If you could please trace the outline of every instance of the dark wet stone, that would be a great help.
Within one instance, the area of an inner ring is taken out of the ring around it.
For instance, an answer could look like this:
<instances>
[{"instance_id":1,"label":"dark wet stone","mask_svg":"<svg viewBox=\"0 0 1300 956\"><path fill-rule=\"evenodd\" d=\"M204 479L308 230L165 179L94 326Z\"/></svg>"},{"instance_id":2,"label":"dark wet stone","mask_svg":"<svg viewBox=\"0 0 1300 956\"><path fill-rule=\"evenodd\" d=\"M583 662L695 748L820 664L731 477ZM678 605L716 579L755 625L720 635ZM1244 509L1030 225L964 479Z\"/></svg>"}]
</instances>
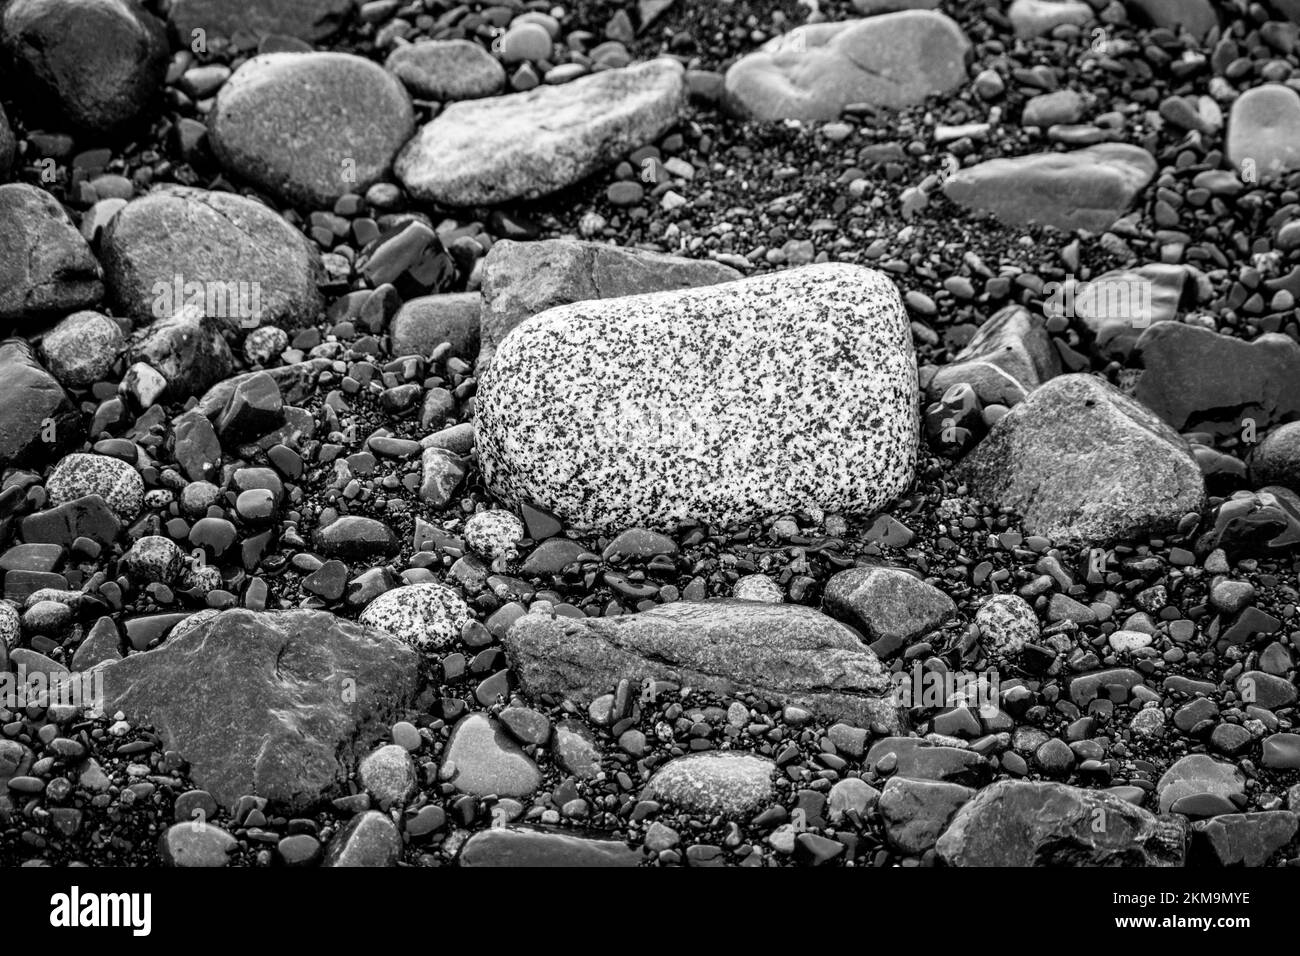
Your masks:
<instances>
[{"instance_id":1,"label":"dark wet stone","mask_svg":"<svg viewBox=\"0 0 1300 956\"><path fill-rule=\"evenodd\" d=\"M89 247L57 200L43 189L23 183L10 183L0 187L0 321L17 322L63 314L94 305L104 297L102 272Z\"/></svg>"},{"instance_id":2,"label":"dark wet stone","mask_svg":"<svg viewBox=\"0 0 1300 956\"><path fill-rule=\"evenodd\" d=\"M68 549L81 536L105 546L113 544L120 532L121 522L99 495L90 495L24 517L21 522L21 532L25 541L58 544Z\"/></svg>"},{"instance_id":3,"label":"dark wet stone","mask_svg":"<svg viewBox=\"0 0 1300 956\"><path fill-rule=\"evenodd\" d=\"M1144 366L1133 395L1177 431L1206 431L1219 436L1240 433L1245 419L1251 419L1259 431L1300 414L1300 345L1285 335L1269 332L1249 342L1189 324L1157 323L1143 333L1136 344L1135 358Z\"/></svg>"},{"instance_id":4,"label":"dark wet stone","mask_svg":"<svg viewBox=\"0 0 1300 956\"><path fill-rule=\"evenodd\" d=\"M284 402L278 385L270 373L258 372L240 381L235 387L225 407L215 421L215 428L224 443L228 444L259 437L277 428L284 419Z\"/></svg>"},{"instance_id":5,"label":"dark wet stone","mask_svg":"<svg viewBox=\"0 0 1300 956\"><path fill-rule=\"evenodd\" d=\"M866 754L865 762L879 766L884 761L886 766L893 765L892 775L896 777L942 781L977 787L990 780L993 768L975 751L954 747L934 745L920 738L886 737L873 744Z\"/></svg>"},{"instance_id":6,"label":"dark wet stone","mask_svg":"<svg viewBox=\"0 0 1300 956\"><path fill-rule=\"evenodd\" d=\"M482 306L482 296L476 292L418 297L404 303L394 317L390 328L391 350L394 356L413 354L427 356L439 345L446 342L451 344L453 354L472 360L478 355L480 313Z\"/></svg>"},{"instance_id":7,"label":"dark wet stone","mask_svg":"<svg viewBox=\"0 0 1300 956\"><path fill-rule=\"evenodd\" d=\"M932 848L957 810L975 794L974 790L958 784L939 781L909 779L896 777L888 781L880 795L878 805L884 825L886 839L896 851L910 855L919 855Z\"/></svg>"},{"instance_id":8,"label":"dark wet stone","mask_svg":"<svg viewBox=\"0 0 1300 956\"><path fill-rule=\"evenodd\" d=\"M160 99L168 61L168 45L163 23L132 0L11 0L0 19L0 44L14 65L10 88L30 123L46 124L52 119L83 133L116 135L137 124Z\"/></svg>"},{"instance_id":9,"label":"dark wet stone","mask_svg":"<svg viewBox=\"0 0 1300 956\"><path fill-rule=\"evenodd\" d=\"M314 538L316 547L329 556L350 560L380 556L390 556L398 552L400 545L395 533L389 526L374 519L360 516L344 516L323 528L317 530Z\"/></svg>"}]
</instances>

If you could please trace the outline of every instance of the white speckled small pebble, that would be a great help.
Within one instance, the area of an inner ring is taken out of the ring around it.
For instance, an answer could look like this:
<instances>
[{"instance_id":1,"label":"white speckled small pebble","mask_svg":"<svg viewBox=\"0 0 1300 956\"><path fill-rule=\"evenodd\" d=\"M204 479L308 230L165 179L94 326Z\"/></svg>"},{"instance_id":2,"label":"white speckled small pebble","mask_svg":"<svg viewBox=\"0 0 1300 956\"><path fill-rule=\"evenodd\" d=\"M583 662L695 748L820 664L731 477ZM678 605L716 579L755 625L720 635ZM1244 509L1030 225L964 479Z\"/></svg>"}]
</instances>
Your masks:
<instances>
[{"instance_id":1,"label":"white speckled small pebble","mask_svg":"<svg viewBox=\"0 0 1300 956\"><path fill-rule=\"evenodd\" d=\"M1112 649L1118 652L1132 652L1150 646L1153 640L1152 636L1143 632L1128 630L1118 630L1109 635L1108 642Z\"/></svg>"},{"instance_id":2,"label":"white speckled small pebble","mask_svg":"<svg viewBox=\"0 0 1300 956\"><path fill-rule=\"evenodd\" d=\"M389 632L420 650L435 650L443 648L459 637L462 628L469 619L469 610L459 595L449 588L437 583L421 583L401 587L388 591L371 601L359 615L358 622Z\"/></svg>"},{"instance_id":3,"label":"white speckled small pebble","mask_svg":"<svg viewBox=\"0 0 1300 956\"><path fill-rule=\"evenodd\" d=\"M476 553L493 559L504 555L513 556L516 552L516 544L527 535L521 519L511 512L500 510L489 510L474 514L467 520L463 536L466 543Z\"/></svg>"},{"instance_id":4,"label":"white speckled small pebble","mask_svg":"<svg viewBox=\"0 0 1300 956\"><path fill-rule=\"evenodd\" d=\"M1004 594L992 597L982 605L976 613L975 620L986 646L994 652L1003 656L1012 657L1019 654L1027 643L1037 642L1040 635L1040 627L1033 608L1023 599L1015 595Z\"/></svg>"},{"instance_id":5,"label":"white speckled small pebble","mask_svg":"<svg viewBox=\"0 0 1300 956\"><path fill-rule=\"evenodd\" d=\"M737 580L733 588L733 597L737 599L779 604L783 602L784 596L778 585L767 575L758 573L743 576Z\"/></svg>"},{"instance_id":6,"label":"white speckled small pebble","mask_svg":"<svg viewBox=\"0 0 1300 956\"><path fill-rule=\"evenodd\" d=\"M713 286L575 303L547 310L520 324L502 343L477 395L477 441L487 484L508 501L537 504L576 528L606 531L635 526L670 529L688 520L723 523L817 508L845 515L868 515L905 490L914 477L918 438L917 372L910 328L896 288L883 273L848 264L820 264Z\"/></svg>"},{"instance_id":7,"label":"white speckled small pebble","mask_svg":"<svg viewBox=\"0 0 1300 956\"><path fill-rule=\"evenodd\" d=\"M57 505L92 494L100 495L112 511L125 522L135 518L143 507L144 487L140 474L130 465L120 459L104 455L76 453L65 456L58 464L45 485L51 504Z\"/></svg>"}]
</instances>

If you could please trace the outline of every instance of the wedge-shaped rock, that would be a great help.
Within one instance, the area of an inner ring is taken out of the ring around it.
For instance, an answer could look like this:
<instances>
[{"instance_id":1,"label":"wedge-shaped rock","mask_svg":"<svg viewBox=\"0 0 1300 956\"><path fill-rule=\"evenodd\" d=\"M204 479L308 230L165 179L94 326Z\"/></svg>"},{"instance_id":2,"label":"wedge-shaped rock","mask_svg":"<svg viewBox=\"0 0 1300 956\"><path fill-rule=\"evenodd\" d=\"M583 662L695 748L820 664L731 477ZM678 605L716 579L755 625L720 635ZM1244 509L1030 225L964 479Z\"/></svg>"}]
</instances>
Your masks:
<instances>
[{"instance_id":1,"label":"wedge-shaped rock","mask_svg":"<svg viewBox=\"0 0 1300 956\"><path fill-rule=\"evenodd\" d=\"M671 681L719 693L754 693L773 701L800 705L829 719L842 719L867 728L874 722L889 730L899 727L899 714L886 670L853 630L808 607L727 600L696 603L673 603L635 614L601 619L552 618L543 614L529 614L516 621L504 640L509 660L526 693L562 696L584 706L627 679L638 685L646 679Z\"/></svg>"},{"instance_id":2,"label":"wedge-shaped rock","mask_svg":"<svg viewBox=\"0 0 1300 956\"><path fill-rule=\"evenodd\" d=\"M979 498L1020 512L1027 532L1057 539L1103 543L1171 531L1188 511L1199 511L1206 497L1202 474L1185 441L1149 410L1100 379L1083 373L1057 377L1038 389L994 425L986 439L963 461L959 473Z\"/></svg>"},{"instance_id":3,"label":"wedge-shaped rock","mask_svg":"<svg viewBox=\"0 0 1300 956\"><path fill-rule=\"evenodd\" d=\"M936 852L950 866L988 867L1003 866L1144 866L1175 867L1184 865L1186 827L1181 818L1159 817L1114 795L1051 782L1000 781L982 789L960 809L937 843Z\"/></svg>"},{"instance_id":4,"label":"wedge-shaped rock","mask_svg":"<svg viewBox=\"0 0 1300 956\"><path fill-rule=\"evenodd\" d=\"M543 85L530 91L482 100L453 103L427 123L399 155L395 167L398 177L416 198L449 206L488 205L543 196L573 184L637 148L657 139L677 121L685 102L684 70L677 61L663 58L620 69L607 70L560 85Z\"/></svg>"},{"instance_id":5,"label":"wedge-shaped rock","mask_svg":"<svg viewBox=\"0 0 1300 956\"><path fill-rule=\"evenodd\" d=\"M918 434L917 375L910 330L895 286L879 271L828 263L709 287L578 303L549 310L524 322L502 342L478 393L477 443L487 483L504 499L541 506L572 526L609 531L630 527L670 528L688 520L723 523L814 507L858 516L875 510L907 488L914 474Z\"/></svg>"},{"instance_id":6,"label":"wedge-shaped rock","mask_svg":"<svg viewBox=\"0 0 1300 956\"><path fill-rule=\"evenodd\" d=\"M938 401L947 389L958 383L969 384L984 404L1015 405L1041 384L1062 373L1060 358L1042 319L1017 304L1002 309L982 325L970 342L953 358L951 363L938 369L928 383L927 394L931 401Z\"/></svg>"},{"instance_id":7,"label":"wedge-shaped rock","mask_svg":"<svg viewBox=\"0 0 1300 956\"><path fill-rule=\"evenodd\" d=\"M458 860L461 867L635 867L643 861L645 853L623 842L578 834L570 830L561 831L519 826L484 829L466 841Z\"/></svg>"}]
</instances>

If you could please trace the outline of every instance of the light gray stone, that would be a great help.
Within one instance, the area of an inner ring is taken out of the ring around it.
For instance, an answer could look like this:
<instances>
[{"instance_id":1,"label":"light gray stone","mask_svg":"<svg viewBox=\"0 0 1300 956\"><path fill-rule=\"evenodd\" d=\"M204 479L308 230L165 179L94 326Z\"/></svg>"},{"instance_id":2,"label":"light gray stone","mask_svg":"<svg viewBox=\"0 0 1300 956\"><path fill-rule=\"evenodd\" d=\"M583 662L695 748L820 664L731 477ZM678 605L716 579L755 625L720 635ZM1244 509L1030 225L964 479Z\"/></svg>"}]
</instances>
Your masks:
<instances>
[{"instance_id":1,"label":"light gray stone","mask_svg":"<svg viewBox=\"0 0 1300 956\"><path fill-rule=\"evenodd\" d=\"M769 41L759 50L743 57L729 68L724 79L725 98L734 111L759 120L795 119L814 121L837 119L846 105L862 102L889 109L918 105L928 97L949 92L967 80L966 61L971 45L956 23L943 14L926 10L908 10L856 20L807 24Z\"/></svg>"},{"instance_id":2,"label":"light gray stone","mask_svg":"<svg viewBox=\"0 0 1300 956\"><path fill-rule=\"evenodd\" d=\"M544 196L575 183L639 147L655 141L677 121L685 102L684 70L676 60L662 58L628 67L603 71L564 84L540 86L530 91L478 101L451 104L423 127L398 156L395 168L398 176L415 198L452 207L495 204Z\"/></svg>"}]
</instances>

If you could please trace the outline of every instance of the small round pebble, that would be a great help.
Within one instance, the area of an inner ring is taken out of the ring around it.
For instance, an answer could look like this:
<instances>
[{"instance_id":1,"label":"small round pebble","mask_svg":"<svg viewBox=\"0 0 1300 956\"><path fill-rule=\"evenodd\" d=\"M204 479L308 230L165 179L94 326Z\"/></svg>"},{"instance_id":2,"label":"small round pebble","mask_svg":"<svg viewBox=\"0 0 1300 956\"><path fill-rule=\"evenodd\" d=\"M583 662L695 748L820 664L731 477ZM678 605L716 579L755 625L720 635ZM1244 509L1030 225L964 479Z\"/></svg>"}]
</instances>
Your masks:
<instances>
[{"instance_id":1,"label":"small round pebble","mask_svg":"<svg viewBox=\"0 0 1300 956\"><path fill-rule=\"evenodd\" d=\"M516 543L524 538L526 533L522 520L512 513L504 510L489 510L474 514L467 520L464 531L464 541L474 552L492 559L503 556L514 556Z\"/></svg>"}]
</instances>

